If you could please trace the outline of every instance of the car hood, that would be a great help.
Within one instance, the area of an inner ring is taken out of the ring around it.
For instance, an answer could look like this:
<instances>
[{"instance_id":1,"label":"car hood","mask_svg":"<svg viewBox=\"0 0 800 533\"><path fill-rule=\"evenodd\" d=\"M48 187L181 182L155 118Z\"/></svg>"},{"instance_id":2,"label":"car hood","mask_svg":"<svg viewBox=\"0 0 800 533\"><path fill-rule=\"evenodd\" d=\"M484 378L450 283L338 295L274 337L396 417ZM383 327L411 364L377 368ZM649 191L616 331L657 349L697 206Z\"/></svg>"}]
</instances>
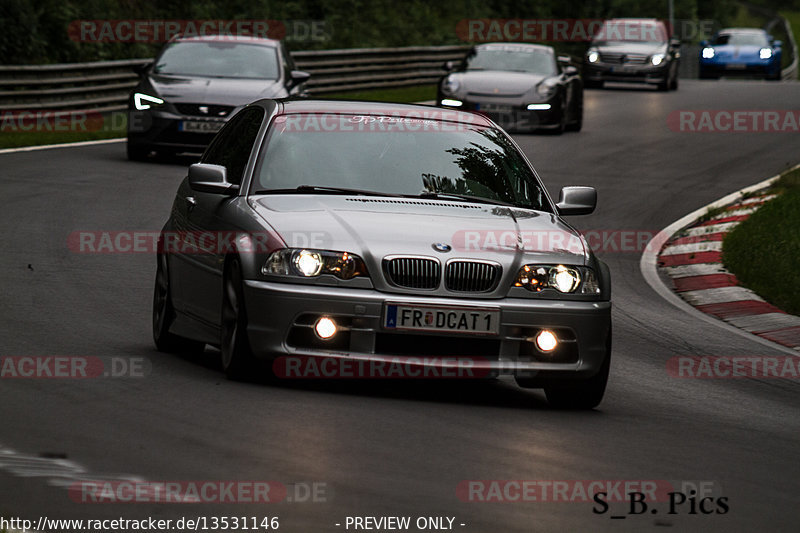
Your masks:
<instances>
[{"instance_id":1,"label":"car hood","mask_svg":"<svg viewBox=\"0 0 800 533\"><path fill-rule=\"evenodd\" d=\"M452 78L460 83L459 94L472 93L478 93L491 96L522 96L544 80L552 76L529 73L502 71L467 71L450 74Z\"/></svg>"},{"instance_id":2,"label":"car hood","mask_svg":"<svg viewBox=\"0 0 800 533\"><path fill-rule=\"evenodd\" d=\"M360 255L372 268L379 267L384 256L402 254L437 257L444 261L453 258L487 259L501 263L505 269L519 267L523 262L555 263L585 265L589 259L585 242L578 232L550 213L473 203L379 197L316 195L268 195L250 198L251 207L284 239L287 246L346 251ZM445 244L453 247L449 253L437 252L434 244Z\"/></svg>"},{"instance_id":3,"label":"car hood","mask_svg":"<svg viewBox=\"0 0 800 533\"><path fill-rule=\"evenodd\" d=\"M159 96L172 103L198 103L237 106L242 106L261 98L282 96L282 84L276 80L216 78L164 75L150 75L147 80Z\"/></svg>"},{"instance_id":4,"label":"car hood","mask_svg":"<svg viewBox=\"0 0 800 533\"><path fill-rule=\"evenodd\" d=\"M667 45L664 43L627 42L626 42L607 42L599 44L593 44L592 47L602 53L621 53L634 54L651 55L659 53L665 53Z\"/></svg>"},{"instance_id":5,"label":"car hood","mask_svg":"<svg viewBox=\"0 0 800 533\"><path fill-rule=\"evenodd\" d=\"M760 51L763 47L755 45L722 45L713 47L717 59L758 59Z\"/></svg>"}]
</instances>

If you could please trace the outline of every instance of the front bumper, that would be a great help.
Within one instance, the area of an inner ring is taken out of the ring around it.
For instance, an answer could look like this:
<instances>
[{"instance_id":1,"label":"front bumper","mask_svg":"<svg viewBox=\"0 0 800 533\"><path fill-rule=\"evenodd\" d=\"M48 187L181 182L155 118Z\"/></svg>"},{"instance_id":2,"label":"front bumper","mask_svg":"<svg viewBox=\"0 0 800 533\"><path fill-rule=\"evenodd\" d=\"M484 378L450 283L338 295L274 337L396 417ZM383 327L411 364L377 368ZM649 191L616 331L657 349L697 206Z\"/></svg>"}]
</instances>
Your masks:
<instances>
[{"instance_id":1,"label":"front bumper","mask_svg":"<svg viewBox=\"0 0 800 533\"><path fill-rule=\"evenodd\" d=\"M473 100L454 97L446 97L457 99L463 102L463 106L457 107L442 106L440 98L436 103L441 107L478 113L487 117L507 131L517 132L534 131L542 129L550 129L559 127L562 119L562 113L561 106L557 98L541 102L531 102L530 103L550 104L550 110L527 110L527 102L524 106L516 103L511 104L500 98L485 98L479 102Z\"/></svg>"},{"instance_id":2,"label":"front bumper","mask_svg":"<svg viewBox=\"0 0 800 533\"><path fill-rule=\"evenodd\" d=\"M700 60L700 69L704 74L711 75L732 77L739 76L774 76L780 72L780 67L778 63L772 61L762 60L746 62L738 62L734 61L728 62L719 62L712 60Z\"/></svg>"},{"instance_id":3,"label":"front bumper","mask_svg":"<svg viewBox=\"0 0 800 533\"><path fill-rule=\"evenodd\" d=\"M355 361L418 361L420 365L439 365L441 362L420 360L426 357L469 357L475 368L493 376L502 374L539 378L585 378L596 374L606 356L611 323L611 302L599 302L506 298L495 300L459 298L437 298L384 293L369 289L311 286L251 280L245 282L244 295L248 318L248 335L253 352L260 357L288 355L343 358ZM435 306L451 306L500 309L501 315L498 335L397 332L382 327L386 303ZM563 343L550 355L540 353L529 339L543 327L556 331ZM345 326L334 342L320 340L313 333L313 324L320 316L326 316Z\"/></svg>"},{"instance_id":4,"label":"front bumper","mask_svg":"<svg viewBox=\"0 0 800 533\"><path fill-rule=\"evenodd\" d=\"M220 127L225 121L221 119L216 119L193 116L186 116L164 111L138 111L130 110L128 120L128 142L134 145L158 150L181 151L202 153L211 141L216 133L215 131L205 133L182 131L182 126L185 122L214 124L214 127Z\"/></svg>"},{"instance_id":5,"label":"front bumper","mask_svg":"<svg viewBox=\"0 0 800 533\"><path fill-rule=\"evenodd\" d=\"M670 65L668 62L658 66L646 65L613 65L600 62L594 63L585 62L584 66L583 75L584 81L595 82L607 81L616 82L630 82L652 84L662 83L668 78Z\"/></svg>"}]
</instances>

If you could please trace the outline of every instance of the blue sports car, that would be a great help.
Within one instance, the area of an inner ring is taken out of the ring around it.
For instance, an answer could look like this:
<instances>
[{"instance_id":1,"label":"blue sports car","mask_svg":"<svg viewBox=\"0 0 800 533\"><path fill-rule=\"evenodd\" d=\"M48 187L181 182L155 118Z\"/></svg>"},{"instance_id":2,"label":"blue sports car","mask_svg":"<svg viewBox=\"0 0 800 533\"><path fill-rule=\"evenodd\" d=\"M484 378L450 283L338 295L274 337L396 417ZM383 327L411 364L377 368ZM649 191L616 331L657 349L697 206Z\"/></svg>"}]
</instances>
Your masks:
<instances>
[{"instance_id":1,"label":"blue sports car","mask_svg":"<svg viewBox=\"0 0 800 533\"><path fill-rule=\"evenodd\" d=\"M706 41L701 42L699 73L701 78L718 78L722 76L762 76L766 79L775 80L781 80L781 41L777 41L762 29L748 28L730 28L719 31L710 42Z\"/></svg>"}]
</instances>

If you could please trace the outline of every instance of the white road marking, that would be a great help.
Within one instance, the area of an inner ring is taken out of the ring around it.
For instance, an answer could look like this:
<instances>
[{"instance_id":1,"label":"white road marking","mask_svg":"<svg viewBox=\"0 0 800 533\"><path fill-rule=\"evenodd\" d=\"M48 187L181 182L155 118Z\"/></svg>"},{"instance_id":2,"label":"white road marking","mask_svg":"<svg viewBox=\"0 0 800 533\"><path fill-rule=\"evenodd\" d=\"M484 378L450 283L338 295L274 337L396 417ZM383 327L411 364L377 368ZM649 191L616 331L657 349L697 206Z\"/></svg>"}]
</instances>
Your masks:
<instances>
[{"instance_id":1,"label":"white road marking","mask_svg":"<svg viewBox=\"0 0 800 533\"><path fill-rule=\"evenodd\" d=\"M704 241L702 242L674 245L665 247L661 255L666 256L672 255L697 253L711 251L721 251L722 247L722 241Z\"/></svg>"},{"instance_id":2,"label":"white road marking","mask_svg":"<svg viewBox=\"0 0 800 533\"><path fill-rule=\"evenodd\" d=\"M718 233L726 233L741 222L735 221L733 222L729 222L705 226L699 226L691 228L685 231L686 236L690 236L695 237Z\"/></svg>"},{"instance_id":3,"label":"white road marking","mask_svg":"<svg viewBox=\"0 0 800 533\"><path fill-rule=\"evenodd\" d=\"M697 264L684 265L668 267L663 267L663 269L671 278L678 278L698 276L718 274L730 274L721 263L699 263Z\"/></svg>"},{"instance_id":4,"label":"white road marking","mask_svg":"<svg viewBox=\"0 0 800 533\"><path fill-rule=\"evenodd\" d=\"M116 143L126 141L126 138L117 138L113 139L108 139L89 141L85 141L70 143L66 143L47 145L29 146L13 148L0 149L0 154L21 152L25 152L59 148L68 148L77 147L98 145Z\"/></svg>"},{"instance_id":5,"label":"white road marking","mask_svg":"<svg viewBox=\"0 0 800 533\"><path fill-rule=\"evenodd\" d=\"M696 291L687 291L680 294L688 302L696 306L709 304L756 300L757 301L765 301L752 291L743 287L731 286L733 287L725 287L695 290Z\"/></svg>"},{"instance_id":6,"label":"white road marking","mask_svg":"<svg viewBox=\"0 0 800 533\"><path fill-rule=\"evenodd\" d=\"M726 321L738 327L751 332L764 332L787 328L789 327L800 326L800 317L783 313L763 313L765 314L749 315L728 318Z\"/></svg>"}]
</instances>

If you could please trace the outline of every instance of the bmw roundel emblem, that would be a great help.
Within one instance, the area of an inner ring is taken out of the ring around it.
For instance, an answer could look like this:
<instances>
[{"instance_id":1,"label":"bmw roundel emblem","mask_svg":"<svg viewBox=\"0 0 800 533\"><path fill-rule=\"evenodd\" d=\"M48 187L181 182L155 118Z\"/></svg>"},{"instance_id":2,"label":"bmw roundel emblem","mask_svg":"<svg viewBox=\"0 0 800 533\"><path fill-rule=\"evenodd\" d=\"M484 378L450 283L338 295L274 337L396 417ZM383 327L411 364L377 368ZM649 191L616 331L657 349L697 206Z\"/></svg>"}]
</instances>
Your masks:
<instances>
[{"instance_id":1,"label":"bmw roundel emblem","mask_svg":"<svg viewBox=\"0 0 800 533\"><path fill-rule=\"evenodd\" d=\"M436 251L444 253L451 251L451 246L445 243L434 243L432 246Z\"/></svg>"}]
</instances>

